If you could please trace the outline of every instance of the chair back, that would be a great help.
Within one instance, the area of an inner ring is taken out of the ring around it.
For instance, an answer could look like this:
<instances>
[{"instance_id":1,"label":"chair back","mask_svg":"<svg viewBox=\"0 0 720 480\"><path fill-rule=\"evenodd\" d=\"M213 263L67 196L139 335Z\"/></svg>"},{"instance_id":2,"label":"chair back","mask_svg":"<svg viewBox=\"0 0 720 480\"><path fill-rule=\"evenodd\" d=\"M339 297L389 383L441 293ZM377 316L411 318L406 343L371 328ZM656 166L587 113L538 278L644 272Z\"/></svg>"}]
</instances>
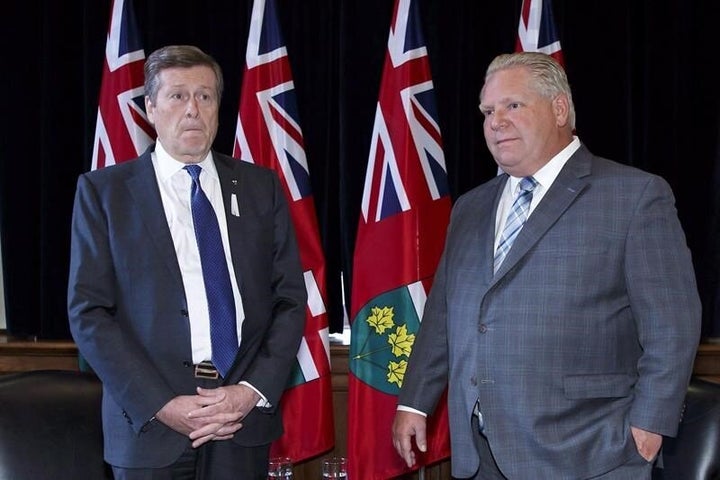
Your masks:
<instances>
[{"instance_id":1,"label":"chair back","mask_svg":"<svg viewBox=\"0 0 720 480\"><path fill-rule=\"evenodd\" d=\"M109 479L113 476L103 460L103 441L101 421L101 383L94 374L74 371L43 370L0 375L0 480Z\"/></svg>"},{"instance_id":2,"label":"chair back","mask_svg":"<svg viewBox=\"0 0 720 480\"><path fill-rule=\"evenodd\" d=\"M678 433L677 438L665 438L663 442L663 468L654 470L653 480L709 480L720 479L720 384L693 378L690 383L686 397L685 407Z\"/></svg>"}]
</instances>

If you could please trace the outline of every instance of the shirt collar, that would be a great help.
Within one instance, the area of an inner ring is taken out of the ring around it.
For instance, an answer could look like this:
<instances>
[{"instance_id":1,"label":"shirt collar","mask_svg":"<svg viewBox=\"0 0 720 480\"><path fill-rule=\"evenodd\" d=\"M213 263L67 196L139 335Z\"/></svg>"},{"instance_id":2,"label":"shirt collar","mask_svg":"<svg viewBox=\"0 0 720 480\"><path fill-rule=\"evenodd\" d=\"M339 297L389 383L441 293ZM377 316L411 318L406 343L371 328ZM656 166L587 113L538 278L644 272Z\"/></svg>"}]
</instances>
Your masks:
<instances>
[{"instance_id":1,"label":"shirt collar","mask_svg":"<svg viewBox=\"0 0 720 480\"><path fill-rule=\"evenodd\" d=\"M562 169L569 159L579 148L581 144L577 136L573 136L573 140L563 149L534 174L532 175L541 187L547 190L552 184ZM522 178L518 177L510 176L510 192L517 192L518 185Z\"/></svg>"},{"instance_id":2,"label":"shirt collar","mask_svg":"<svg viewBox=\"0 0 720 480\"><path fill-rule=\"evenodd\" d=\"M153 154L156 160L156 166L158 170L159 178L164 182L168 180L177 173L182 170L187 164L176 160L166 151L158 138ZM210 175L215 178L218 178L216 167L212 159L212 153L211 150L201 162L197 163L203 170L206 175Z\"/></svg>"}]
</instances>

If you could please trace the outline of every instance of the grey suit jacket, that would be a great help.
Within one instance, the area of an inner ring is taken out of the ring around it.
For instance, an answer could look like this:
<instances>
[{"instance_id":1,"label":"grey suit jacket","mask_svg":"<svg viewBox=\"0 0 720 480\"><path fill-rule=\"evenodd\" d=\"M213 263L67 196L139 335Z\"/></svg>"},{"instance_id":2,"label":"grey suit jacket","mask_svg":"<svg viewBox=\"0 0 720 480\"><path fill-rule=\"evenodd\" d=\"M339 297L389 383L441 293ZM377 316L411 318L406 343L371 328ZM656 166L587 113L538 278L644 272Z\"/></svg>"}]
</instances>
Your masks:
<instances>
[{"instance_id":1,"label":"grey suit jacket","mask_svg":"<svg viewBox=\"0 0 720 480\"><path fill-rule=\"evenodd\" d=\"M177 459L190 440L158 422L149 422L156 412L174 396L195 393L186 295L149 151L135 160L84 174L79 177L73 213L68 302L70 329L80 351L103 382L103 419L106 460L115 466L152 468L167 465ZM278 405L304 329L306 294L295 237L285 198L275 172L213 152L225 205L232 260L245 311L240 351L225 384L247 381L263 393L274 407L254 410L243 421L244 426L233 439L243 445L267 444L283 432ZM233 193L237 199L240 215L233 215L230 206Z\"/></svg>"},{"instance_id":2,"label":"grey suit jacket","mask_svg":"<svg viewBox=\"0 0 720 480\"><path fill-rule=\"evenodd\" d=\"M399 403L430 413L448 382L453 476L468 477L475 473L480 462L472 441L471 418L474 403L479 399L485 423L484 430L500 468L509 479L583 479L610 471L637 454L629 425L670 436L676 433L700 331L700 307L691 260L669 185L659 177L594 156L583 146L571 157L528 220L497 274L493 276L493 250L496 209L507 175L501 175L460 197L453 210L446 243L399 397Z\"/></svg>"}]
</instances>

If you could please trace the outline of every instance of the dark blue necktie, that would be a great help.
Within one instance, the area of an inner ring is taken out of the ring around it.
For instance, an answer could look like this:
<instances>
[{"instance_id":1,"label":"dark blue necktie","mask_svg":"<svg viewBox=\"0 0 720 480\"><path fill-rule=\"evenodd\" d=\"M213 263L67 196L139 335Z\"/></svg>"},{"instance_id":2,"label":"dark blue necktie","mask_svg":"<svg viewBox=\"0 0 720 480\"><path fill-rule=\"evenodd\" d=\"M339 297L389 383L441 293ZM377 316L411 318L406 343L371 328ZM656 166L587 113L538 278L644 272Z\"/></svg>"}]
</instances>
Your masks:
<instances>
[{"instance_id":1,"label":"dark blue necktie","mask_svg":"<svg viewBox=\"0 0 720 480\"><path fill-rule=\"evenodd\" d=\"M193 222L200 258L208 305L213 364L224 378L235 360L238 348L234 300L228 267L224 252L218 221L209 199L202 189L199 178L202 168L198 165L188 165L184 167L190 175L193 182L191 190L191 206Z\"/></svg>"}]
</instances>

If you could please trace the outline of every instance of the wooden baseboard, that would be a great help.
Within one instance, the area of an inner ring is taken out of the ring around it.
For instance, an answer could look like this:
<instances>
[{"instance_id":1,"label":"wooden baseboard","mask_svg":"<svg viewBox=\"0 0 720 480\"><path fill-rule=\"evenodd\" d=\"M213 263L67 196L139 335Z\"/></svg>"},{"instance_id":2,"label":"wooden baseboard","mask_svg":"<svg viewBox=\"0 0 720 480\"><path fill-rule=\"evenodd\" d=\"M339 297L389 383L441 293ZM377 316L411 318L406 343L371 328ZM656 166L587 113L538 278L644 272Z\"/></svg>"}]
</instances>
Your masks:
<instances>
[{"instance_id":1,"label":"wooden baseboard","mask_svg":"<svg viewBox=\"0 0 720 480\"><path fill-rule=\"evenodd\" d=\"M7 335L0 331L0 373L6 373L45 369L79 370L77 346L71 341L50 341L19 339ZM720 342L714 341L700 343L697 352L693 372L696 376L716 378L720 381ZM339 391L347 391L348 354L349 350L348 345L331 342L330 348L331 354L333 388Z\"/></svg>"},{"instance_id":2,"label":"wooden baseboard","mask_svg":"<svg viewBox=\"0 0 720 480\"><path fill-rule=\"evenodd\" d=\"M39 341L13 338L5 334L0 334L0 373L7 373L34 370L54 369L63 370L79 370L77 346L71 341Z\"/></svg>"},{"instance_id":3,"label":"wooden baseboard","mask_svg":"<svg viewBox=\"0 0 720 480\"><path fill-rule=\"evenodd\" d=\"M720 383L720 342L714 341L708 341L700 344L697 352L693 370L695 376Z\"/></svg>"}]
</instances>

